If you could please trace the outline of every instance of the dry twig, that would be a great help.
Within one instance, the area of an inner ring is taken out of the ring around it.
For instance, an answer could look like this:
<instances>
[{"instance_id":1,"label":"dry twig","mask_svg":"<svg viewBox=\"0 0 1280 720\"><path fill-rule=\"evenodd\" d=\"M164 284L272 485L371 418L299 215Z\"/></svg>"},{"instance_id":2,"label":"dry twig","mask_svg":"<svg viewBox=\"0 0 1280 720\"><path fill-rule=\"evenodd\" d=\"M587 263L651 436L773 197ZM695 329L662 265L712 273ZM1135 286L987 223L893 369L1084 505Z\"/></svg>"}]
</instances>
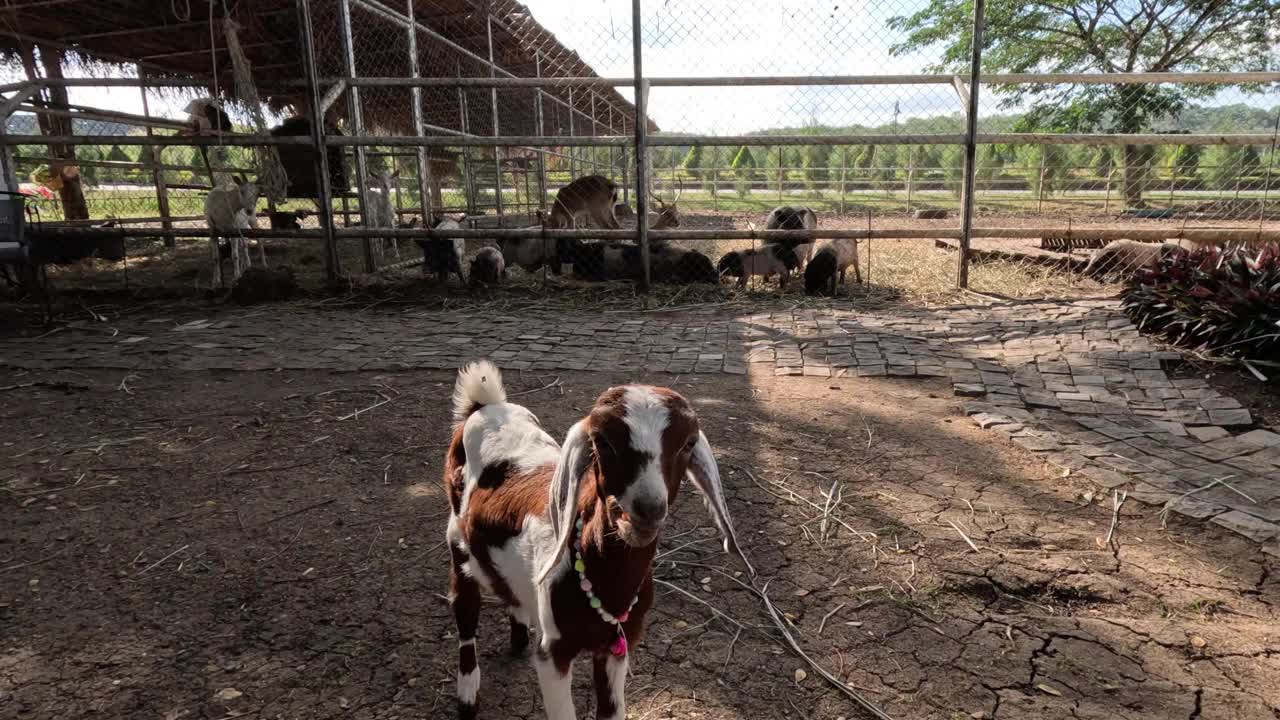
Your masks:
<instances>
[{"instance_id":1,"label":"dry twig","mask_svg":"<svg viewBox=\"0 0 1280 720\"><path fill-rule=\"evenodd\" d=\"M189 544L184 544L184 545L163 557L137 573L138 577L157 567L169 559L189 548Z\"/></svg>"},{"instance_id":2,"label":"dry twig","mask_svg":"<svg viewBox=\"0 0 1280 720\"><path fill-rule=\"evenodd\" d=\"M276 522L332 503L336 501L336 497L331 497L303 507L271 518L263 522L259 527L264 527Z\"/></svg>"},{"instance_id":3,"label":"dry twig","mask_svg":"<svg viewBox=\"0 0 1280 720\"><path fill-rule=\"evenodd\" d=\"M812 669L874 717L883 720L893 720L890 716L851 687L836 677L806 654L796 641L782 620L776 608L768 596L767 584L758 592L776 626L782 634L787 644L795 654L805 661Z\"/></svg>"},{"instance_id":4,"label":"dry twig","mask_svg":"<svg viewBox=\"0 0 1280 720\"><path fill-rule=\"evenodd\" d=\"M826 623L830 617L845 607L847 603L841 603L826 614L821 621L817 633L819 637L821 636Z\"/></svg>"},{"instance_id":5,"label":"dry twig","mask_svg":"<svg viewBox=\"0 0 1280 720\"><path fill-rule=\"evenodd\" d=\"M958 525L949 519L947 521L956 531L960 536L969 546L975 552L980 552L980 550Z\"/></svg>"},{"instance_id":6,"label":"dry twig","mask_svg":"<svg viewBox=\"0 0 1280 720\"><path fill-rule=\"evenodd\" d=\"M1113 490L1113 512L1110 527L1103 543L1104 547L1111 545L1118 523L1120 510L1122 505L1127 499L1128 493L1125 491Z\"/></svg>"}]
</instances>

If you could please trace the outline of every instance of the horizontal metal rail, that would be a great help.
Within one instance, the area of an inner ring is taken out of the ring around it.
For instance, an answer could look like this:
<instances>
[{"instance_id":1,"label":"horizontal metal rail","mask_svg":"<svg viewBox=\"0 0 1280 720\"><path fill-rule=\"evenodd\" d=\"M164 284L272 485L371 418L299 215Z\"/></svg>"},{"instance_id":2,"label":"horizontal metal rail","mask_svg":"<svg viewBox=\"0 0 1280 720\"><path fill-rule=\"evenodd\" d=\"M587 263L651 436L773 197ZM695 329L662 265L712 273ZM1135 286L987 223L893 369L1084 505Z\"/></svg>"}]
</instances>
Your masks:
<instances>
[{"instance_id":1,"label":"horizontal metal rail","mask_svg":"<svg viewBox=\"0 0 1280 720\"><path fill-rule=\"evenodd\" d=\"M897 135L893 134L857 134L842 133L821 135L685 135L657 134L648 138L650 146L741 146L872 145L958 145L964 143L964 135L955 133ZM1093 133L978 133L978 144L1041 145L1268 145L1275 141L1275 133L1117 134ZM630 136L425 136L326 136L325 143L330 146L445 147L630 147L635 140ZM220 138L212 136L78 136L0 135L0 145L44 145L48 144L102 146L116 145L139 146L218 146L311 145L311 139L303 136L268 136L241 134L224 134Z\"/></svg>"},{"instance_id":2,"label":"horizontal metal rail","mask_svg":"<svg viewBox=\"0 0 1280 720\"><path fill-rule=\"evenodd\" d=\"M1171 84L1257 84L1280 83L1280 72L1162 72L1158 73L1038 73L988 74L981 77L981 84L993 85L1052 84L1089 84L1112 85L1162 83ZM652 87L704 87L874 85L952 85L955 74L888 74L884 75L804 75L737 77L729 76L683 77L676 76L645 78ZM551 88L567 86L584 87L634 87L635 81L633 77L516 77L509 74L504 77L421 78L381 77L327 77L319 80L322 85L345 81L349 86L370 87L444 87ZM42 79L43 84L73 87L179 87L202 86L200 82L190 79L148 77L144 79L124 78L86 78ZM470 59L487 66L489 61L477 55ZM289 81L285 85L300 85L304 81Z\"/></svg>"},{"instance_id":3,"label":"horizontal metal rail","mask_svg":"<svg viewBox=\"0 0 1280 720\"><path fill-rule=\"evenodd\" d=\"M1280 229L1240 228L1188 228L1177 226L1158 228L1092 227L1076 225L1031 228L1013 227L973 228L973 238L1034 238L1043 237L1093 239L1126 239L1160 241L1186 240L1196 242L1242 241L1280 243ZM960 228L894 228L890 227L855 230L650 230L649 237L658 240L757 240L761 241L780 240L852 238L857 239L960 239ZM544 230L538 227L524 228L464 229L440 230L416 228L412 229L341 228L334 231L339 238L398 238L495 240L504 239L573 238L599 240L633 240L638 233L635 229L615 230L594 229ZM73 235L77 237L105 236L209 238L211 233L207 228L177 228L170 230L158 228L60 228L46 225L37 232L43 236ZM261 230L243 230L241 235L246 238L277 239L324 239L323 230Z\"/></svg>"}]
</instances>

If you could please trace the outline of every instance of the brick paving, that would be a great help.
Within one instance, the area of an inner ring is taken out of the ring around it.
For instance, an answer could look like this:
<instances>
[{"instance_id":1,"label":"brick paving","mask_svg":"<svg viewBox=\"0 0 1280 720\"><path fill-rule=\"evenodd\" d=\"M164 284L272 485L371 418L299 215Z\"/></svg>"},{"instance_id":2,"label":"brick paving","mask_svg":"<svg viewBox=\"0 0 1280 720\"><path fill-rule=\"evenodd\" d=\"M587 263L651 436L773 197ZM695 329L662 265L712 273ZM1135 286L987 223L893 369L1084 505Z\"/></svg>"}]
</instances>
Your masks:
<instances>
[{"instance_id":1,"label":"brick paving","mask_svg":"<svg viewBox=\"0 0 1280 720\"><path fill-rule=\"evenodd\" d=\"M785 310L726 318L715 309L677 314L571 315L523 311L517 316L470 311L377 313L272 310L224 312L208 317L129 317L110 325L81 323L32 340L8 340L0 349L0 364L29 369L82 368L225 370L316 369L340 370L453 369L469 358L489 356L504 368L535 371L590 370L747 374L749 369L784 376L837 377L947 377L974 423L1105 489L1127 489L1131 498L1215 523L1265 544L1266 551L1280 556L1280 433L1255 427L1250 412L1198 379L1170 379L1164 368L1181 356L1159 349L1140 334L1109 300L861 312L849 310Z\"/></svg>"}]
</instances>

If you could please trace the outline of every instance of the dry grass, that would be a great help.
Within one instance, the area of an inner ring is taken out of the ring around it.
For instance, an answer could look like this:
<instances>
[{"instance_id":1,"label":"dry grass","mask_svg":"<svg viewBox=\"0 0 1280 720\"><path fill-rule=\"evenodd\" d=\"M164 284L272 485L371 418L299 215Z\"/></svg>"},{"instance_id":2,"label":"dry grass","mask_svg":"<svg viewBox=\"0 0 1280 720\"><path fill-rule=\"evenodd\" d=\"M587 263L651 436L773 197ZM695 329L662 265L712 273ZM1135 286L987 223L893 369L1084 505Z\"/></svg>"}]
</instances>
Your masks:
<instances>
[{"instance_id":1,"label":"dry grass","mask_svg":"<svg viewBox=\"0 0 1280 720\"><path fill-rule=\"evenodd\" d=\"M647 296L626 282L588 283L549 273L526 273L513 268L510 282L501 287L473 292L455 285L443 289L424 279L417 265L363 275L363 249L360 240L341 241L338 251L343 268L352 273L338 288L325 288L322 252L317 240L301 239L267 241L268 264L291 266L310 303L412 302L447 307L482 305L498 310L534 307L577 309L657 311L710 304L759 304L765 300L803 306L824 302L805 297L802 282L792 282L786 292L757 278L743 291L726 281L723 285L658 285ZM51 279L62 293L86 295L126 293L133 297L178 299L203 297L210 287L209 251L206 239L180 239L176 248L166 248L160 241L142 239L129 242L127 262L118 264L92 260L50 270ZM927 239L877 239L860 242L860 259L865 285L848 284L847 297L860 306L900 302L931 305L953 302L966 296L955 288L956 254ZM1101 293L1107 288L1058 269L1012 261L996 261L972 265L971 288L983 292L1015 299ZM697 215L685 215L683 228L743 228L762 219L751 215ZM725 252L752 247L751 240L683 241L674 244L697 249L716 262ZM866 217L845 216L824 219L824 227L865 227ZM412 240L400 240L400 258L408 261L421 256ZM487 243L468 242L470 253ZM936 225L938 221L915 221L921 225ZM388 251L386 262L396 261Z\"/></svg>"}]
</instances>

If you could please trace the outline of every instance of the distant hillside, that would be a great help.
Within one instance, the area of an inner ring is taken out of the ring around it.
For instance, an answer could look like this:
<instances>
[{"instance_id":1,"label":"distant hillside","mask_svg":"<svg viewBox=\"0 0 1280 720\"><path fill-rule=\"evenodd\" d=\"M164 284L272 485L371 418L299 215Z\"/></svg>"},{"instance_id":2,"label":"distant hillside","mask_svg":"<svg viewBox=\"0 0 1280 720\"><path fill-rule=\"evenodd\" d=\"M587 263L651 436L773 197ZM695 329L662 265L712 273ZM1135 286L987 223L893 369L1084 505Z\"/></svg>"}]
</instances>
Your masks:
<instances>
[{"instance_id":1,"label":"distant hillside","mask_svg":"<svg viewBox=\"0 0 1280 720\"><path fill-rule=\"evenodd\" d=\"M1217 107L1192 107L1180 114L1178 118L1156 123L1154 129L1158 131L1183 130L1198 133L1265 133L1275 131L1280 105L1269 109L1240 103ZM911 118L898 121L896 125L889 123L873 125L779 127L755 131L746 134L763 136L782 135L878 133L918 134L963 132L965 128L964 117L958 113ZM1008 132L1022 116L1016 114L982 116L980 120L980 132Z\"/></svg>"}]
</instances>

